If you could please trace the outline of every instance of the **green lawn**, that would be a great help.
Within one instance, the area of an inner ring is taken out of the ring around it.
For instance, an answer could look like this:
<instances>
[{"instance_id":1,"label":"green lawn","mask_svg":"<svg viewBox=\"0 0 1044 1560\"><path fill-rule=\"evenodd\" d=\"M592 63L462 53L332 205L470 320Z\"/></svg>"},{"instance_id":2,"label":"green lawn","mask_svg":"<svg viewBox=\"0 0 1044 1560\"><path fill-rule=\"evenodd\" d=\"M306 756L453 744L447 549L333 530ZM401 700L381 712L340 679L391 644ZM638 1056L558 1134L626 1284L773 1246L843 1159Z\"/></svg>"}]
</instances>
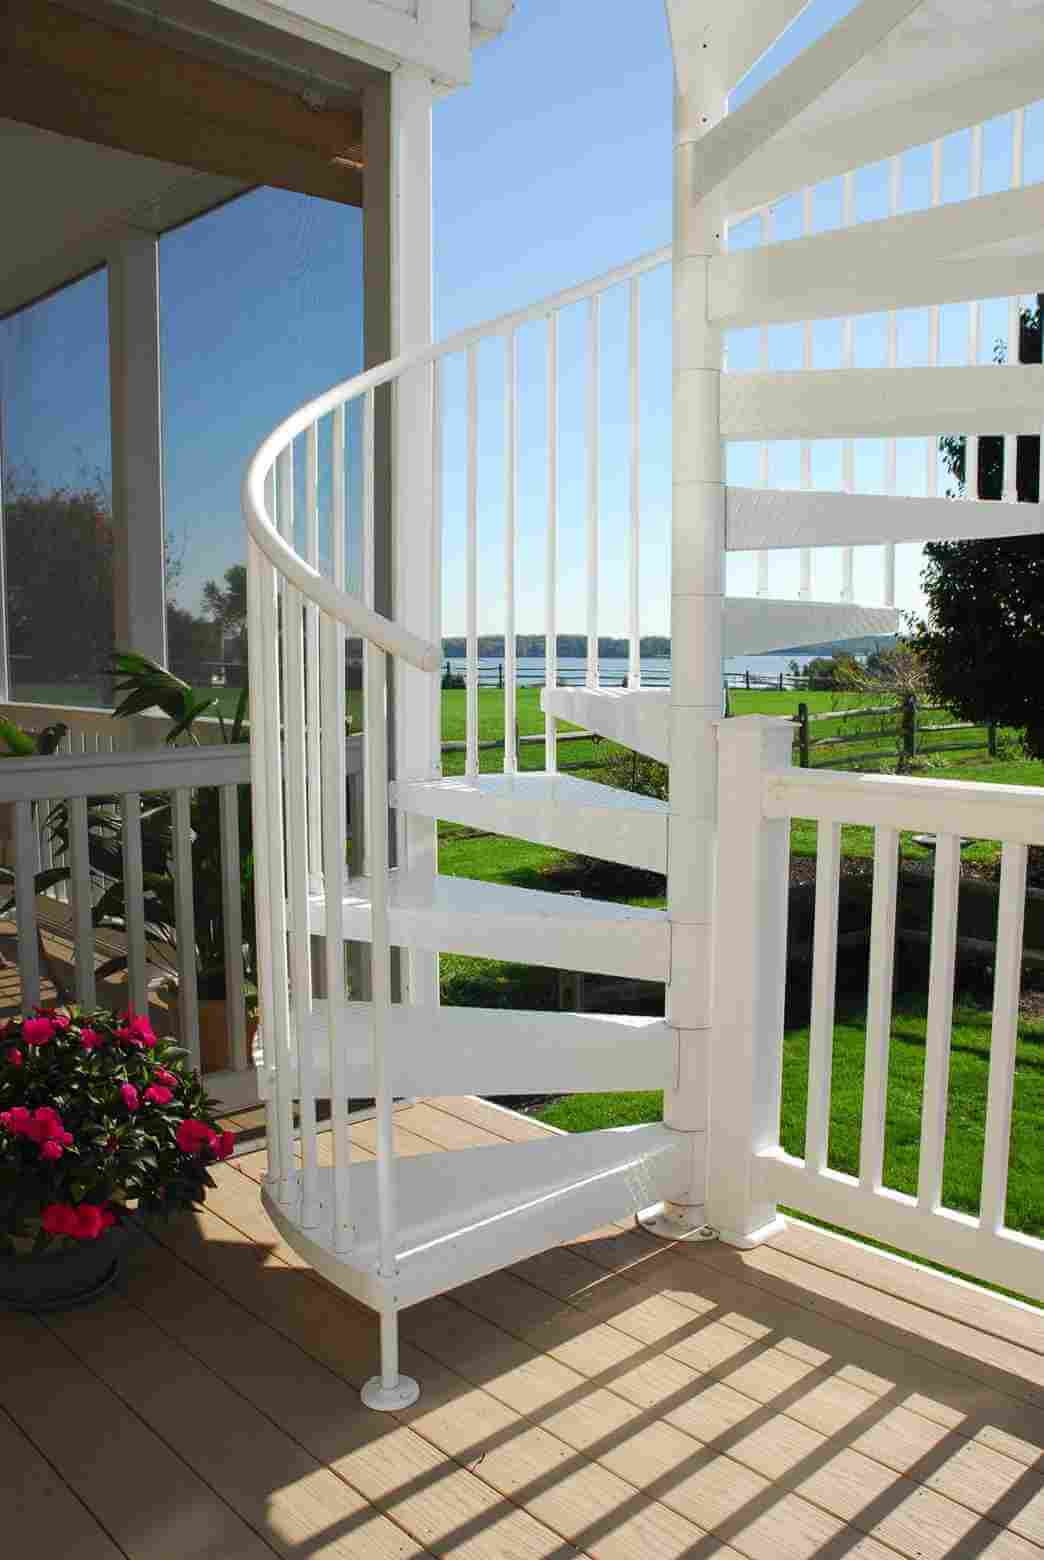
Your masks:
<instances>
[{"instance_id":1,"label":"green lawn","mask_svg":"<svg viewBox=\"0 0 1044 1560\"><path fill-rule=\"evenodd\" d=\"M971 1214L979 1212L990 1043L990 1012L963 1002L955 1009L951 1056L949 1106L943 1185L944 1205ZM1038 1237L1044 1234L1044 1021L1024 1021L1019 1028L1006 1222L1010 1227ZM897 1005L892 1027L885 1147L884 1183L895 1190L916 1194L925 1049L925 1006L916 999ZM864 1020L859 1014L837 1023L835 1030L829 1165L850 1175L858 1172L864 1054ZM568 1131L583 1131L662 1119L662 1093L569 1095L540 1110L538 1118ZM784 1044L781 1139L790 1154L803 1156L807 1096L809 1031L806 1027L787 1032Z\"/></svg>"}]
</instances>

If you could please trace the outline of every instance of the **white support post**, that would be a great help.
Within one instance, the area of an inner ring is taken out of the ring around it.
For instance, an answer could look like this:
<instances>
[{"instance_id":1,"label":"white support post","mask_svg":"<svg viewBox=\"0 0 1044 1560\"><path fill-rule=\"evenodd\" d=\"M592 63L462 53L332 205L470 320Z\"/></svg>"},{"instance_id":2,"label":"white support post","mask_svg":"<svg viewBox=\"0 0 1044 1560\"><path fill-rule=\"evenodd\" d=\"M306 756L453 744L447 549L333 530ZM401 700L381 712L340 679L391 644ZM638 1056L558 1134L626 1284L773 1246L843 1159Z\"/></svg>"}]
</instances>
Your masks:
<instances>
[{"instance_id":1,"label":"white support post","mask_svg":"<svg viewBox=\"0 0 1044 1560\"><path fill-rule=\"evenodd\" d=\"M164 665L167 658L164 562L164 511L160 374L158 242L151 234L118 239L108 257L109 354L111 413L112 499L114 530L114 623L116 648L145 654Z\"/></svg>"},{"instance_id":2,"label":"white support post","mask_svg":"<svg viewBox=\"0 0 1044 1560\"><path fill-rule=\"evenodd\" d=\"M700 141L724 114L726 83L715 78L710 50L707 69L675 96L673 314L673 461L671 622L672 664L669 749L671 772L668 866L668 910L671 926L671 958L667 1000L667 1020L676 1033L677 1062L674 1086L665 1091L664 1124L687 1137L690 1147L685 1178L647 1227L672 1239L700 1229L704 1223L708 1054L711 1041L711 962L715 864L716 764L714 730L721 713L725 489L720 413L721 333L708 319L707 290L710 259L720 248L721 221L716 204L692 199L701 157ZM684 7L668 7L672 26L684 26Z\"/></svg>"},{"instance_id":3,"label":"white support post","mask_svg":"<svg viewBox=\"0 0 1044 1560\"><path fill-rule=\"evenodd\" d=\"M432 341L432 214L431 129L432 81L422 70L404 65L392 73L390 106L391 256L391 352L393 356ZM433 373L428 367L400 377L394 392L392 435L394 542L394 600L396 621L435 644L441 642L441 603L438 598L441 546L433 488ZM438 720L437 675L399 665L396 674L396 772L398 779L427 778L439 773L441 733ZM437 872L437 834L434 820L411 816L399 816L398 863L413 875ZM411 948L405 973L411 1003L437 1004L439 997L438 956Z\"/></svg>"},{"instance_id":4,"label":"white support post","mask_svg":"<svg viewBox=\"0 0 1044 1560\"><path fill-rule=\"evenodd\" d=\"M762 801L765 775L790 767L793 728L789 720L747 715L718 724L719 855L728 868L719 874L715 910L714 1038L710 1056L708 1113L709 1123L706 1218L724 1242L747 1249L778 1233L784 1224L774 1205L754 1196L752 1181L753 1156L778 1142L787 938L789 819L764 819Z\"/></svg>"}]
</instances>

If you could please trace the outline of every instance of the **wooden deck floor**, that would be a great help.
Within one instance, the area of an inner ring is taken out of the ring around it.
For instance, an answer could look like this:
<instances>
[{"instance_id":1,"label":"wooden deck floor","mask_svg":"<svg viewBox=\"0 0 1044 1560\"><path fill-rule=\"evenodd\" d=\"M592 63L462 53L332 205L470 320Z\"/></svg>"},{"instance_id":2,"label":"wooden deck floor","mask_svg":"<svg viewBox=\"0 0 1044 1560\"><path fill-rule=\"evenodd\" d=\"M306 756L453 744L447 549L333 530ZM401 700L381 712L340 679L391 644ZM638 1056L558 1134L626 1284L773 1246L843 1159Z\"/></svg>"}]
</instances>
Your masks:
<instances>
[{"instance_id":1,"label":"wooden deck floor","mask_svg":"<svg viewBox=\"0 0 1044 1560\"><path fill-rule=\"evenodd\" d=\"M222 1166L206 1210L147 1241L117 1291L91 1308L46 1320L0 1314L0 1553L14 1560L173 1560L452 1555L474 1560L559 1560L576 1555L635 1560L727 1553L762 1560L994 1557L998 1560L1041 1560L1044 1537L1044 1317L795 1225L772 1245L746 1255L716 1245L665 1246L632 1229L611 1228L404 1313L404 1364L423 1384L422 1400L402 1416L378 1416L361 1408L356 1389L376 1365L375 1319L316 1279L276 1237L258 1205L263 1150ZM397 1114L400 1151L418 1155L536 1134L542 1129L471 1098L408 1105ZM354 1129L361 1158L373 1147L372 1124Z\"/></svg>"}]
</instances>

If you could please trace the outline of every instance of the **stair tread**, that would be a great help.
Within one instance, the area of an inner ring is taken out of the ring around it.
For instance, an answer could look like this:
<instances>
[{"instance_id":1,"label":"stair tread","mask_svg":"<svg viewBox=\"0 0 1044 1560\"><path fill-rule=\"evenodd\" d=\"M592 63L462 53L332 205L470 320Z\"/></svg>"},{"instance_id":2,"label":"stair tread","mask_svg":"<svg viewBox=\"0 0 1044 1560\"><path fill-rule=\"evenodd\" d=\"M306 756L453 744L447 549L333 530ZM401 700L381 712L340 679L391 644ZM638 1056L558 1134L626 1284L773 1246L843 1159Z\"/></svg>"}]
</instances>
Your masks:
<instances>
[{"instance_id":1,"label":"stair tread","mask_svg":"<svg viewBox=\"0 0 1044 1560\"><path fill-rule=\"evenodd\" d=\"M553 1011L393 1004L388 1012L386 1061L388 1087L398 1096L435 1096L462 1092L498 1095L570 1092L588 1087L603 1090L664 1087L671 1079L675 1053L675 1036L663 1017L627 1014L593 1014ZM371 1033L372 1009L368 1002L351 1001L337 1018L331 1046L329 1003L316 998L309 1013L292 1015L289 1040L291 1076L296 1077L299 1035L303 1035L311 1060L310 1090L319 1099L331 1094L331 1061L335 1047L347 1097L369 1097L374 1091ZM262 1066L260 1090L266 1092L274 1075Z\"/></svg>"},{"instance_id":2,"label":"stair tread","mask_svg":"<svg viewBox=\"0 0 1044 1560\"><path fill-rule=\"evenodd\" d=\"M537 770L510 774L501 773L462 777L446 777L393 783L393 794L405 805L406 798L419 798L426 794L437 796L459 795L496 800L519 799L559 804L568 807L601 808L624 812L636 812L666 817L669 811L668 804L661 800L564 773Z\"/></svg>"},{"instance_id":3,"label":"stair tread","mask_svg":"<svg viewBox=\"0 0 1044 1560\"><path fill-rule=\"evenodd\" d=\"M411 1304L532 1254L662 1200L687 1150L684 1136L657 1123L582 1134L551 1134L536 1140L395 1159L398 1216L397 1272L392 1284L399 1305ZM333 1171L319 1169L319 1223L306 1231L299 1228L294 1212L264 1193L265 1206L290 1245L330 1281L369 1304L379 1304L383 1287L377 1271L378 1252L376 1162L351 1166L349 1191L355 1235L350 1253L336 1254L332 1236Z\"/></svg>"},{"instance_id":4,"label":"stair tread","mask_svg":"<svg viewBox=\"0 0 1044 1560\"><path fill-rule=\"evenodd\" d=\"M551 967L659 981L667 978L669 924L665 911L438 874L395 872L389 875L388 906L392 944L540 964ZM342 903L344 935L347 940L369 941L371 933L369 879L357 878L349 881ZM325 935L325 895L308 898L309 927L312 935Z\"/></svg>"},{"instance_id":5,"label":"stair tread","mask_svg":"<svg viewBox=\"0 0 1044 1560\"><path fill-rule=\"evenodd\" d=\"M614 923L631 922L649 925L666 924L666 912L657 909L512 886L444 874L409 873L393 870L389 875L388 910L407 910L435 915L447 913L489 913L510 917ZM346 910L369 906L371 895L370 881L368 877L349 878L343 902ZM309 910L325 908L325 895L309 896Z\"/></svg>"},{"instance_id":6,"label":"stair tread","mask_svg":"<svg viewBox=\"0 0 1044 1560\"><path fill-rule=\"evenodd\" d=\"M393 804L414 814L487 829L510 837L661 873L667 871L667 802L561 772L531 771L517 774L495 774L398 782L392 788Z\"/></svg>"},{"instance_id":7,"label":"stair tread","mask_svg":"<svg viewBox=\"0 0 1044 1560\"><path fill-rule=\"evenodd\" d=\"M558 687L541 690L541 708L547 713L572 722L656 759L667 763L669 754L669 688L639 688L635 689L572 687Z\"/></svg>"}]
</instances>

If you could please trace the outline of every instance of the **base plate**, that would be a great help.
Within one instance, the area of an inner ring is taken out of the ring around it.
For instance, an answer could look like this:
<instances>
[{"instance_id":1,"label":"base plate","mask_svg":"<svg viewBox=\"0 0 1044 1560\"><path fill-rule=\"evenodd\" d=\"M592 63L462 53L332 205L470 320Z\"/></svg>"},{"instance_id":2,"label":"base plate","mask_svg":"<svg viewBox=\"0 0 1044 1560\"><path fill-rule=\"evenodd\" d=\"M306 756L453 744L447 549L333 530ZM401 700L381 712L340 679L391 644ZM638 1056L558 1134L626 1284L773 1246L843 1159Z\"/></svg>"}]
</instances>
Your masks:
<instances>
[{"instance_id":1,"label":"base plate","mask_svg":"<svg viewBox=\"0 0 1044 1560\"><path fill-rule=\"evenodd\" d=\"M377 1411L390 1412L401 1410L409 1407L420 1398L420 1384L413 1378L403 1375L398 1376L395 1386L389 1389L384 1386L380 1375L376 1375L368 1380L361 1390L361 1398L364 1406Z\"/></svg>"},{"instance_id":2,"label":"base plate","mask_svg":"<svg viewBox=\"0 0 1044 1560\"><path fill-rule=\"evenodd\" d=\"M690 1211L683 1208L660 1203L635 1215L636 1225L657 1238L675 1242L680 1241L701 1242L712 1241L718 1239L718 1231L702 1221L703 1206L696 1206Z\"/></svg>"}]
</instances>

